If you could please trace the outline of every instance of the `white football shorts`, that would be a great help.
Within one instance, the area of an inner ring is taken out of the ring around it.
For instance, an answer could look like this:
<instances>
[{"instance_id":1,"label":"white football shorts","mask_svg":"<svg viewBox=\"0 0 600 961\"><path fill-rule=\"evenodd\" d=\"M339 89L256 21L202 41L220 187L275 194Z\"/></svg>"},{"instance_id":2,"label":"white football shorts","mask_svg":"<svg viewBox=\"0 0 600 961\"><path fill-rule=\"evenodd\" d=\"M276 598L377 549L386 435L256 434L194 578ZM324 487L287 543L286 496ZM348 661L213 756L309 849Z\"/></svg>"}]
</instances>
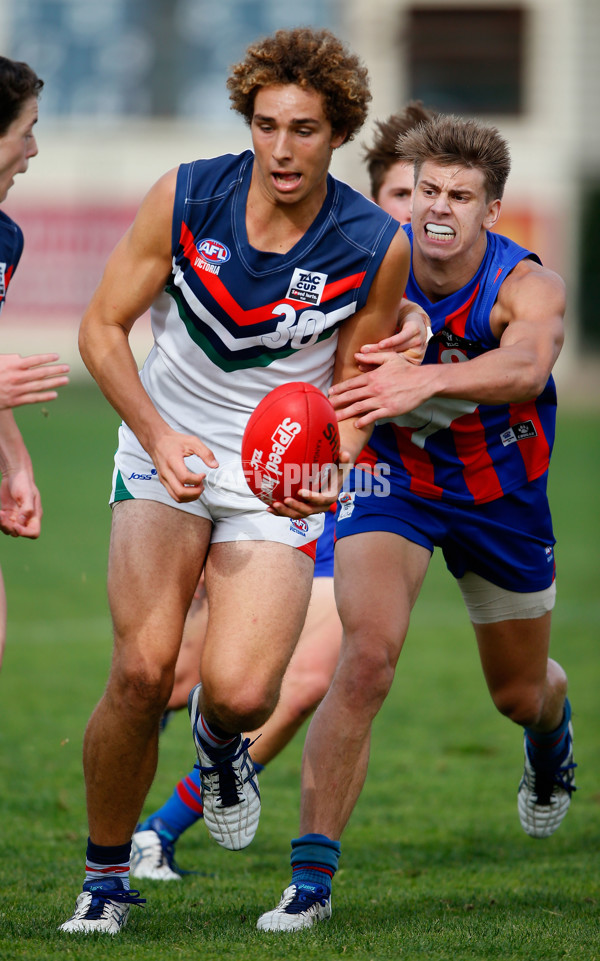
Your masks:
<instances>
[{"instance_id":1,"label":"white football shorts","mask_svg":"<svg viewBox=\"0 0 600 961\"><path fill-rule=\"evenodd\" d=\"M159 502L191 514L208 519L213 523L212 543L247 541L270 541L286 544L300 549L314 557L315 543L324 528L324 513L296 520L269 514L264 503L252 493L246 483L239 458L224 464L216 453L220 468L210 469L195 455L185 460L193 472L206 472L205 489L199 499L180 504L171 497L159 479L154 464L131 430L123 423L119 429L119 443L115 458L110 504L129 499L145 499Z\"/></svg>"}]
</instances>

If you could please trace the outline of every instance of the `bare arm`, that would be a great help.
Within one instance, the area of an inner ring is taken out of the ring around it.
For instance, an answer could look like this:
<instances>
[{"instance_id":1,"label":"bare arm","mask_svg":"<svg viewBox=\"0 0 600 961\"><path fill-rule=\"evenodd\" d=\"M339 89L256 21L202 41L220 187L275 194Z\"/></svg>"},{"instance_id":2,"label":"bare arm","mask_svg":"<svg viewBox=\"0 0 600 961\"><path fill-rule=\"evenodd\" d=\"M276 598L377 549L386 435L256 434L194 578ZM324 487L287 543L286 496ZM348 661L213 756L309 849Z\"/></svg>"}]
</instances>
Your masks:
<instances>
[{"instance_id":1,"label":"bare arm","mask_svg":"<svg viewBox=\"0 0 600 961\"><path fill-rule=\"evenodd\" d=\"M558 275L529 261L522 261L500 288L500 294L491 316L492 328L500 340L499 348L463 363L433 364L419 367L409 364L401 354L359 355L358 359L380 364L376 369L337 387L331 399L341 420L356 418L355 425L363 427L379 420L407 413L434 396L456 398L491 405L525 401L537 397L543 389L561 349L564 335L563 318L565 307L564 283Z\"/></svg>"},{"instance_id":2,"label":"bare arm","mask_svg":"<svg viewBox=\"0 0 600 961\"><path fill-rule=\"evenodd\" d=\"M111 404L132 430L155 464L161 481L176 501L195 500L202 492L204 474L194 474L185 465L184 458L195 453L210 467L218 466L212 453L197 437L177 433L161 417L142 386L128 338L134 323L149 307L163 289L171 270L171 228L176 175L175 169L163 176L151 189L142 203L133 225L118 244L108 261L103 277L82 320L79 337L79 347L84 362Z\"/></svg>"},{"instance_id":3,"label":"bare arm","mask_svg":"<svg viewBox=\"0 0 600 961\"><path fill-rule=\"evenodd\" d=\"M353 377L359 370L357 358L360 347L368 341L376 342L392 334L396 327L400 305L408 277L410 261L410 247L404 231L399 230L393 240L372 284L366 304L358 313L342 324L338 337L333 382L340 382ZM270 508L271 512L293 517L298 517L325 510L336 500L343 478L341 469L332 479L329 488L316 494L306 490L298 492L302 500L286 498L285 504L276 503ZM354 463L372 433L372 424L359 428L348 420L339 424L341 447L340 464Z\"/></svg>"},{"instance_id":4,"label":"bare arm","mask_svg":"<svg viewBox=\"0 0 600 961\"><path fill-rule=\"evenodd\" d=\"M11 410L0 410L0 470L2 477L0 484L0 530L4 533L15 537L22 536L34 539L40 535L42 510L39 492L35 484L31 460Z\"/></svg>"},{"instance_id":5,"label":"bare arm","mask_svg":"<svg viewBox=\"0 0 600 961\"><path fill-rule=\"evenodd\" d=\"M360 353L363 344L376 343L384 338L392 336L397 326L401 303L408 278L410 263L410 244L403 230L399 229L377 273L364 308L349 321L342 325L339 336L333 380L334 385L345 381L359 373L359 363L368 363L370 358ZM372 424L364 426L342 421L340 428L341 450L348 452L350 463L354 462L372 434Z\"/></svg>"}]
</instances>

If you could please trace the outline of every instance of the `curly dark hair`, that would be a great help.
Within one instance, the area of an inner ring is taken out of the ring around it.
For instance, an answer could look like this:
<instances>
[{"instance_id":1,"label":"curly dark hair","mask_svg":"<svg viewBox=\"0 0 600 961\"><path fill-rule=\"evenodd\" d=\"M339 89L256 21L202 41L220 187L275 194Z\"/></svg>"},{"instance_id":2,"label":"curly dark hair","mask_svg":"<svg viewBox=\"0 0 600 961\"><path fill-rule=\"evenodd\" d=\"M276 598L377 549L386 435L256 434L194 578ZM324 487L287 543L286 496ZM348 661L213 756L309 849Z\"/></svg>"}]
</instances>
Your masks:
<instances>
[{"instance_id":1,"label":"curly dark hair","mask_svg":"<svg viewBox=\"0 0 600 961\"><path fill-rule=\"evenodd\" d=\"M259 40L249 46L244 59L233 67L227 82L232 108L242 115L249 126L252 120L256 93L260 88L273 85L295 84L303 88L310 88L322 94L326 116L330 123L334 134L345 133L345 142L350 141L366 121L368 105L371 99L367 68L330 30L301 27L289 30L279 30L271 36Z\"/></svg>"},{"instance_id":2,"label":"curly dark hair","mask_svg":"<svg viewBox=\"0 0 600 961\"><path fill-rule=\"evenodd\" d=\"M437 114L431 109L426 108L420 100L409 101L403 111L392 115L385 120L375 122L376 131L372 146L364 148L364 160L366 164L370 182L371 195L376 202L384 180L389 169L395 164L404 160L397 147L399 137L419 124L427 121Z\"/></svg>"},{"instance_id":3,"label":"curly dark hair","mask_svg":"<svg viewBox=\"0 0 600 961\"><path fill-rule=\"evenodd\" d=\"M27 64L0 56L0 136L4 135L13 122L19 115L25 102L32 96L38 97L44 83Z\"/></svg>"},{"instance_id":4,"label":"curly dark hair","mask_svg":"<svg viewBox=\"0 0 600 961\"><path fill-rule=\"evenodd\" d=\"M502 199L511 164L508 144L496 127L484 124L474 119L466 119L452 115L440 115L399 137L397 147L400 155L415 164L415 177L425 161L429 161L446 166L458 165L481 170L483 174L487 201Z\"/></svg>"}]
</instances>

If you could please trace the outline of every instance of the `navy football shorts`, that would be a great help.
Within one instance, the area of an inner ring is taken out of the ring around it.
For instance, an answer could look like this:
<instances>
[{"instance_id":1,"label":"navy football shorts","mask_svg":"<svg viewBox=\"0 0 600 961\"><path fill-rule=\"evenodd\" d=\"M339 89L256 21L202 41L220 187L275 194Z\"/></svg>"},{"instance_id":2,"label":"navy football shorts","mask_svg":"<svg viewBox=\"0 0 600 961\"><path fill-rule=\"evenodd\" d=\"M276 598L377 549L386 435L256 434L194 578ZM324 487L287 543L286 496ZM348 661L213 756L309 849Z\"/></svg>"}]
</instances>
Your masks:
<instances>
[{"instance_id":1,"label":"navy football shorts","mask_svg":"<svg viewBox=\"0 0 600 961\"><path fill-rule=\"evenodd\" d=\"M502 498L480 505L441 502L415 495L388 476L380 481L367 471L351 471L340 496L336 527L336 539L359 533L385 531L398 534L432 551L436 546L441 548L448 568L457 580L469 570L505 590L527 593L543 590L551 585L555 576L554 537L546 490L547 474Z\"/></svg>"},{"instance_id":2,"label":"navy football shorts","mask_svg":"<svg viewBox=\"0 0 600 961\"><path fill-rule=\"evenodd\" d=\"M334 546L335 512L328 511L325 515L325 523L323 532L319 537L317 543L314 577L333 577L334 567Z\"/></svg>"}]
</instances>

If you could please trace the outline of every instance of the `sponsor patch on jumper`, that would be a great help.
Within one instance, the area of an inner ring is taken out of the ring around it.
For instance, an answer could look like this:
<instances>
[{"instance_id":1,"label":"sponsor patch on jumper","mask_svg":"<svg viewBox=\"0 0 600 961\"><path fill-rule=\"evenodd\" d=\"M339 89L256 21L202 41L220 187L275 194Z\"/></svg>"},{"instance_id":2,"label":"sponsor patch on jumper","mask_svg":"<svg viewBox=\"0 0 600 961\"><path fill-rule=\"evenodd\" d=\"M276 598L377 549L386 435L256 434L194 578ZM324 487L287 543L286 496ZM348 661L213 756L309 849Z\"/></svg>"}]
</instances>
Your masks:
<instances>
[{"instance_id":1,"label":"sponsor patch on jumper","mask_svg":"<svg viewBox=\"0 0 600 961\"><path fill-rule=\"evenodd\" d=\"M537 432L532 421L528 420L514 425L500 435L502 444L506 447L513 443L526 439L532 438L537 436Z\"/></svg>"},{"instance_id":2,"label":"sponsor patch on jumper","mask_svg":"<svg viewBox=\"0 0 600 961\"><path fill-rule=\"evenodd\" d=\"M295 268L286 296L287 298L309 304L316 305L320 304L324 290L328 275L323 273L307 270L300 268Z\"/></svg>"}]
</instances>

